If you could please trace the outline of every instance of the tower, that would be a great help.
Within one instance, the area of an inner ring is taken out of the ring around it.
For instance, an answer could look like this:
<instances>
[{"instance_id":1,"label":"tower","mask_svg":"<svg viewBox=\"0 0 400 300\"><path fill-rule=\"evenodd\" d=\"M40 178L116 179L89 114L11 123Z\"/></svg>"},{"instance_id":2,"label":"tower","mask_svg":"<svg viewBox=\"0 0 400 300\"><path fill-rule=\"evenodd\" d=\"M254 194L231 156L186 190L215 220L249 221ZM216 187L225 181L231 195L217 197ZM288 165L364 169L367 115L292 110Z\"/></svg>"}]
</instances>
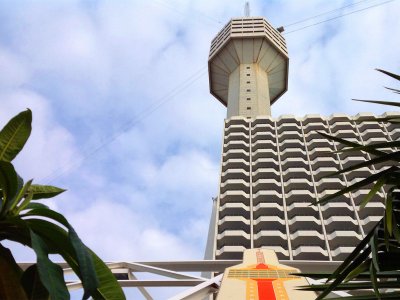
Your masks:
<instances>
[{"instance_id":1,"label":"tower","mask_svg":"<svg viewBox=\"0 0 400 300\"><path fill-rule=\"evenodd\" d=\"M287 89L288 75L288 55L284 38L263 18L249 18L231 19L212 41L208 63L210 88L211 94L227 107L227 118L235 116L255 117L261 115L271 116L270 105L276 101Z\"/></svg>"},{"instance_id":2,"label":"tower","mask_svg":"<svg viewBox=\"0 0 400 300\"><path fill-rule=\"evenodd\" d=\"M378 121L357 122L366 118L371 119L378 117L367 113L350 116L343 114L334 114L329 117L317 115L308 115L301 117L286 115L276 118L271 116L271 105L287 90L288 74L288 56L285 41L281 34L262 18L249 17L233 19L212 39L208 64L211 94L227 107L227 117L225 121L218 197L214 201L206 253L206 259L241 259L245 248L266 248L274 250L281 261L342 261L382 216L384 208L382 201L384 189L361 211L360 204L364 196L370 191L366 188L337 198L325 205L310 205L314 201L334 193L380 170L386 166L366 168L340 176L325 178L324 176L370 158L368 154L347 152L343 153L333 153L343 146L322 138L317 131L323 132L363 144L390 141L400 137L400 129L394 124L389 125Z\"/></svg>"}]
</instances>

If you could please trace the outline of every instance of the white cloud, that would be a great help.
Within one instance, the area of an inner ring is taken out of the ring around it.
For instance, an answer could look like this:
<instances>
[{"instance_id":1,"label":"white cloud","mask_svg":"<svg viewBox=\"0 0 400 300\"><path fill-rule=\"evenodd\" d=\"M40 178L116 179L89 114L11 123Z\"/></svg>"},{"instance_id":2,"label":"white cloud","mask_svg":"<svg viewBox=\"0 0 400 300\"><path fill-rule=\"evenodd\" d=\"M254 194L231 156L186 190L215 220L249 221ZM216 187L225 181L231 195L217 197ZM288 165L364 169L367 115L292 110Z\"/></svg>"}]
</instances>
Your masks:
<instances>
[{"instance_id":1,"label":"white cloud","mask_svg":"<svg viewBox=\"0 0 400 300\"><path fill-rule=\"evenodd\" d=\"M223 120L226 109L208 93L208 82L206 74L185 89L189 77L206 68L210 41L230 17L242 15L243 1L170 1L159 0L150 2L138 1L32 1L21 4L0 4L0 118L3 124L13 115L27 107L33 108L33 135L17 163L23 177L46 178L69 190L51 203L68 216L84 240L107 260L142 260L202 258L211 208L211 198L217 192ZM274 116L290 113L302 116L308 113L329 114L338 111L354 114L360 110L380 112L387 109L350 102L349 98L395 98L380 86L394 83L371 69L382 67L396 72L400 62L398 57L400 26L397 14L399 3L394 2L286 35L290 58L289 90L273 107ZM274 26L291 23L350 3L346 1L254 1L251 5L252 15L267 16ZM327 15L302 24L288 27L286 32L331 16Z\"/></svg>"}]
</instances>

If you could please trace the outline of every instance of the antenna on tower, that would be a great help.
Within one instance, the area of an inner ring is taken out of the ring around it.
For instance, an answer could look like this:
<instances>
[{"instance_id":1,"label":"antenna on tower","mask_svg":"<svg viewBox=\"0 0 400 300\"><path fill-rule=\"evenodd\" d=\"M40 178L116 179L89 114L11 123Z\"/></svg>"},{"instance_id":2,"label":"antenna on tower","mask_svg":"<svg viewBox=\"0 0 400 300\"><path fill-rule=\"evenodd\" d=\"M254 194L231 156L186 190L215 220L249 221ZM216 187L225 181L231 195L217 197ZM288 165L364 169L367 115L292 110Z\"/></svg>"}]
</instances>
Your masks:
<instances>
[{"instance_id":1,"label":"antenna on tower","mask_svg":"<svg viewBox=\"0 0 400 300\"><path fill-rule=\"evenodd\" d=\"M250 17L250 6L249 2L246 2L245 4L244 11L245 17Z\"/></svg>"}]
</instances>

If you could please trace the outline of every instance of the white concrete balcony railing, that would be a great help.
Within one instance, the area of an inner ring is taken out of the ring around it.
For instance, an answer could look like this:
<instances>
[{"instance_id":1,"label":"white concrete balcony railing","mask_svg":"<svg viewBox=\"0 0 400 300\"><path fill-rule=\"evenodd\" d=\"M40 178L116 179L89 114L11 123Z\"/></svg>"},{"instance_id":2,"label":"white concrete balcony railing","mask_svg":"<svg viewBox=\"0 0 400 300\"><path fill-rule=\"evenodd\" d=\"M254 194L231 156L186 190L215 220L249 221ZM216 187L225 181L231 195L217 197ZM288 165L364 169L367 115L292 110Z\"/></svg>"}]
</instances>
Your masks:
<instances>
[{"instance_id":1,"label":"white concrete balcony railing","mask_svg":"<svg viewBox=\"0 0 400 300\"><path fill-rule=\"evenodd\" d=\"M344 202L327 202L327 203L320 206L323 213L327 213L327 215L331 214L332 215L338 215L343 214L344 211L352 212L353 211L353 207L350 203Z\"/></svg>"},{"instance_id":2,"label":"white concrete balcony railing","mask_svg":"<svg viewBox=\"0 0 400 300\"><path fill-rule=\"evenodd\" d=\"M283 215L284 208L283 207L283 206L276 203L270 202L272 203L267 203L261 202L263 203L258 203L257 205L253 206L253 210L254 216L255 219L263 215Z\"/></svg>"},{"instance_id":3,"label":"white concrete balcony railing","mask_svg":"<svg viewBox=\"0 0 400 300\"><path fill-rule=\"evenodd\" d=\"M292 204L296 202L311 202L313 198L314 200L315 195L314 193L309 191L310 190L291 190L290 192L286 193L285 197L286 199L286 205L290 206ZM299 201L302 199L304 199L303 201Z\"/></svg>"},{"instance_id":4,"label":"white concrete balcony railing","mask_svg":"<svg viewBox=\"0 0 400 300\"><path fill-rule=\"evenodd\" d=\"M226 216L241 216L248 219L250 214L250 210L249 206L245 205L242 203L227 203L225 204L219 208L219 218L222 218Z\"/></svg>"},{"instance_id":5,"label":"white concrete balcony railing","mask_svg":"<svg viewBox=\"0 0 400 300\"><path fill-rule=\"evenodd\" d=\"M270 116L264 116L260 115L255 118L252 123L254 129L255 129L259 126L263 126L268 125L274 128L274 118L273 118Z\"/></svg>"},{"instance_id":6,"label":"white concrete balcony railing","mask_svg":"<svg viewBox=\"0 0 400 300\"><path fill-rule=\"evenodd\" d=\"M234 116L230 118L225 120L225 128L227 128L234 125L242 125L248 127L249 127L249 121L246 117L240 116Z\"/></svg>"},{"instance_id":7,"label":"white concrete balcony railing","mask_svg":"<svg viewBox=\"0 0 400 300\"><path fill-rule=\"evenodd\" d=\"M300 203L302 204L306 204L306 206L304 207L297 207L293 208L293 204L297 204L295 203L294 203L289 206L292 209L287 209L287 215L289 219L291 219L297 216L310 216L319 219L319 213L318 209L316 205L311 205L311 202L308 202L304 203Z\"/></svg>"},{"instance_id":8,"label":"white concrete balcony railing","mask_svg":"<svg viewBox=\"0 0 400 300\"><path fill-rule=\"evenodd\" d=\"M279 140L292 139L299 140L303 140L303 136L301 132L301 128L300 130L294 130L282 131L279 133L278 134L278 138Z\"/></svg>"},{"instance_id":9,"label":"white concrete balcony railing","mask_svg":"<svg viewBox=\"0 0 400 300\"><path fill-rule=\"evenodd\" d=\"M278 134L279 134L285 131L301 131L301 127L300 124L297 124L298 121L294 121L297 123L291 122L290 123L290 119L286 118L286 116L282 116L278 119L277 123L278 127L277 130ZM292 120L294 120L293 118Z\"/></svg>"},{"instance_id":10,"label":"white concrete balcony railing","mask_svg":"<svg viewBox=\"0 0 400 300\"><path fill-rule=\"evenodd\" d=\"M285 225L285 220L280 218L277 216L261 216L254 220L253 225L256 226L262 223L267 223L271 222L278 223L282 225ZM261 230L262 228L258 229Z\"/></svg>"},{"instance_id":11,"label":"white concrete balcony railing","mask_svg":"<svg viewBox=\"0 0 400 300\"><path fill-rule=\"evenodd\" d=\"M303 245L305 246L300 246L292 250L293 258L296 260L327 260L329 259L327 250L326 250L319 246L311 246Z\"/></svg>"},{"instance_id":12,"label":"white concrete balcony railing","mask_svg":"<svg viewBox=\"0 0 400 300\"><path fill-rule=\"evenodd\" d=\"M221 175L221 181L223 181L223 182L229 179L242 179L248 182L249 182L249 179L250 173L244 170L245 169L228 169L224 172Z\"/></svg>"},{"instance_id":13,"label":"white concrete balcony railing","mask_svg":"<svg viewBox=\"0 0 400 300\"><path fill-rule=\"evenodd\" d=\"M315 157L315 158L311 160L312 164L312 167L316 169L318 168L325 167L338 167L339 165L339 161L333 157L331 156L328 156L324 157Z\"/></svg>"},{"instance_id":14,"label":"white concrete balcony railing","mask_svg":"<svg viewBox=\"0 0 400 300\"><path fill-rule=\"evenodd\" d=\"M229 190L239 190L248 193L250 192L250 185L247 181L240 179L228 179L220 184L220 192L223 193L224 193Z\"/></svg>"},{"instance_id":15,"label":"white concrete balcony railing","mask_svg":"<svg viewBox=\"0 0 400 300\"><path fill-rule=\"evenodd\" d=\"M241 132L232 132L224 136L224 142L225 144L232 141L243 141L247 143L249 142L249 134L248 134Z\"/></svg>"},{"instance_id":16,"label":"white concrete balcony railing","mask_svg":"<svg viewBox=\"0 0 400 300\"><path fill-rule=\"evenodd\" d=\"M260 158L272 158L277 161L278 159L278 155L277 148L275 147L273 148L265 149L261 149L261 148L252 153L252 160L256 160Z\"/></svg>"},{"instance_id":17,"label":"white concrete balcony railing","mask_svg":"<svg viewBox=\"0 0 400 300\"><path fill-rule=\"evenodd\" d=\"M354 247L339 247L331 251L331 255L333 260L339 261L343 261L354 249Z\"/></svg>"},{"instance_id":18,"label":"white concrete balcony railing","mask_svg":"<svg viewBox=\"0 0 400 300\"><path fill-rule=\"evenodd\" d=\"M322 178L328 175L338 171L339 164L337 167L331 167L333 166L327 167L317 167L313 165L312 166L314 178L315 181L319 181Z\"/></svg>"},{"instance_id":19,"label":"white concrete balcony railing","mask_svg":"<svg viewBox=\"0 0 400 300\"><path fill-rule=\"evenodd\" d=\"M260 191L261 190L274 190L278 192L282 191L281 190L281 182L274 179L260 179L253 183L253 189L252 187L253 193L256 193Z\"/></svg>"},{"instance_id":20,"label":"white concrete balcony railing","mask_svg":"<svg viewBox=\"0 0 400 300\"><path fill-rule=\"evenodd\" d=\"M230 203L234 202L238 203L242 203L246 205L248 205L249 204L250 196L249 194L244 192L245 191L233 191L229 190L219 196L220 204L222 206L226 204L226 203Z\"/></svg>"},{"instance_id":21,"label":"white concrete balcony railing","mask_svg":"<svg viewBox=\"0 0 400 300\"><path fill-rule=\"evenodd\" d=\"M223 153L223 160L225 161L228 159L249 159L249 152L243 149L231 149Z\"/></svg>"},{"instance_id":22,"label":"white concrete balcony railing","mask_svg":"<svg viewBox=\"0 0 400 300\"><path fill-rule=\"evenodd\" d=\"M274 139L274 141L261 139L252 143L252 149L253 151L257 151L259 149L266 149L270 148L275 149L276 147L276 143Z\"/></svg>"},{"instance_id":23,"label":"white concrete balcony railing","mask_svg":"<svg viewBox=\"0 0 400 300\"><path fill-rule=\"evenodd\" d=\"M284 182L285 192L288 193L293 190L308 190L308 191L312 192L314 191L312 182L307 179L303 178L296 178L286 179L284 176Z\"/></svg>"},{"instance_id":24,"label":"white concrete balcony railing","mask_svg":"<svg viewBox=\"0 0 400 300\"><path fill-rule=\"evenodd\" d=\"M247 134L249 131L249 127L247 125L241 124L233 124L225 128L225 135L229 135L231 133L235 133L233 132L239 133L243 133Z\"/></svg>"},{"instance_id":25,"label":"white concrete balcony railing","mask_svg":"<svg viewBox=\"0 0 400 300\"><path fill-rule=\"evenodd\" d=\"M237 246L225 246L221 248L216 250L216 257L219 259L242 259L243 257L243 251L247 248L239 245L235 245Z\"/></svg>"},{"instance_id":26,"label":"white concrete balcony railing","mask_svg":"<svg viewBox=\"0 0 400 300\"><path fill-rule=\"evenodd\" d=\"M266 246L277 246L281 247L285 249L288 249L288 245L287 236L286 234L281 232L278 230L262 230L264 231L257 232L254 236L254 243L255 245Z\"/></svg>"},{"instance_id":27,"label":"white concrete balcony railing","mask_svg":"<svg viewBox=\"0 0 400 300\"><path fill-rule=\"evenodd\" d=\"M281 161L282 168L285 172L288 168L295 168L304 167L304 168L308 167L308 160L303 158L295 158L291 157Z\"/></svg>"},{"instance_id":28,"label":"white concrete balcony railing","mask_svg":"<svg viewBox=\"0 0 400 300\"><path fill-rule=\"evenodd\" d=\"M331 177L327 177L325 178L321 178L316 184L318 187L322 189L337 190L341 189L345 187L345 182L339 178Z\"/></svg>"},{"instance_id":29,"label":"white concrete balcony railing","mask_svg":"<svg viewBox=\"0 0 400 300\"><path fill-rule=\"evenodd\" d=\"M289 251L287 250L287 246L284 247L280 246L271 246L267 244L263 244L262 242L255 241L255 247L260 248L270 249L275 251L278 257L278 259L288 259L289 255Z\"/></svg>"},{"instance_id":30,"label":"white concrete balcony railing","mask_svg":"<svg viewBox=\"0 0 400 300\"><path fill-rule=\"evenodd\" d=\"M256 134L260 133L264 133L266 132L271 133L271 134L275 139L275 135L272 133L275 132L275 127L273 123L272 124L262 123L263 124L259 123L255 124L255 123L257 120L253 122L253 126L251 129L251 131L253 135L253 138Z\"/></svg>"},{"instance_id":31,"label":"white concrete balcony railing","mask_svg":"<svg viewBox=\"0 0 400 300\"><path fill-rule=\"evenodd\" d=\"M365 198L369 192L371 190L367 189L361 189L351 193L354 201L354 204L358 207ZM374 202L382 202L384 198L384 195L382 191L380 191L375 194L370 201L371 203Z\"/></svg>"},{"instance_id":32,"label":"white concrete balcony railing","mask_svg":"<svg viewBox=\"0 0 400 300\"><path fill-rule=\"evenodd\" d=\"M331 124L341 122L350 122L351 120L350 116L347 115L343 113L333 113L335 114L331 114L327 119L328 123Z\"/></svg>"},{"instance_id":33,"label":"white concrete balcony railing","mask_svg":"<svg viewBox=\"0 0 400 300\"><path fill-rule=\"evenodd\" d=\"M249 170L249 162L243 159L229 159L222 163L222 171L224 172L229 169L243 169L247 171Z\"/></svg>"},{"instance_id":34,"label":"white concrete balcony railing","mask_svg":"<svg viewBox=\"0 0 400 300\"><path fill-rule=\"evenodd\" d=\"M300 157L304 159L305 161L307 158L307 153L305 150L301 149L290 148L286 148L286 149L280 152L280 156L281 160L284 160L291 157L296 158Z\"/></svg>"},{"instance_id":35,"label":"white concrete balcony railing","mask_svg":"<svg viewBox=\"0 0 400 300\"><path fill-rule=\"evenodd\" d=\"M256 193L253 194L253 203L254 205L258 205L260 203L275 203L282 204L283 202L281 193L274 190L261 190Z\"/></svg>"},{"instance_id":36,"label":"white concrete balcony railing","mask_svg":"<svg viewBox=\"0 0 400 300\"><path fill-rule=\"evenodd\" d=\"M252 162L253 169L268 168L277 168L279 165L279 161L273 158L260 158Z\"/></svg>"},{"instance_id":37,"label":"white concrete balcony railing","mask_svg":"<svg viewBox=\"0 0 400 300\"><path fill-rule=\"evenodd\" d=\"M306 114L303 120L303 125L313 124L318 123L316 124L321 123L325 124L327 118L318 114Z\"/></svg>"},{"instance_id":38,"label":"white concrete balcony railing","mask_svg":"<svg viewBox=\"0 0 400 300\"><path fill-rule=\"evenodd\" d=\"M279 171L275 168L257 168L254 172L253 170L252 179L254 181L256 181L260 179L269 178L274 179L278 181L280 181L280 175Z\"/></svg>"},{"instance_id":39,"label":"white concrete balcony railing","mask_svg":"<svg viewBox=\"0 0 400 300\"><path fill-rule=\"evenodd\" d=\"M357 211L360 219L364 219L368 217L369 216L376 216L380 217L384 215L385 207L384 203L382 202L370 202L363 208L359 208L361 207L357 206Z\"/></svg>"},{"instance_id":40,"label":"white concrete balcony railing","mask_svg":"<svg viewBox=\"0 0 400 300\"><path fill-rule=\"evenodd\" d=\"M273 129L268 127L264 127L264 131L259 130L261 131L253 132L252 130L252 141L253 143L260 140L267 140L275 142L276 140L275 134L273 133L274 131Z\"/></svg>"},{"instance_id":41,"label":"white concrete balcony railing","mask_svg":"<svg viewBox=\"0 0 400 300\"><path fill-rule=\"evenodd\" d=\"M217 247L220 248L222 247L223 244L229 244L238 243L244 245L249 244L250 242L250 234L242 230L226 230L221 233L217 235L217 243L218 243ZM220 245L222 246L218 247Z\"/></svg>"},{"instance_id":42,"label":"white concrete balcony railing","mask_svg":"<svg viewBox=\"0 0 400 300\"><path fill-rule=\"evenodd\" d=\"M349 122L336 122L330 126L331 130L331 131L333 134L337 134L340 131L350 131L354 132L356 130L354 125Z\"/></svg>"},{"instance_id":43,"label":"white concrete balcony railing","mask_svg":"<svg viewBox=\"0 0 400 300\"><path fill-rule=\"evenodd\" d=\"M325 248L325 238L323 234L320 231L316 230L299 230L289 235L291 236L290 237L291 243L292 248L297 248L303 245L316 246L318 246L322 248Z\"/></svg>"},{"instance_id":44,"label":"white concrete balcony railing","mask_svg":"<svg viewBox=\"0 0 400 300\"><path fill-rule=\"evenodd\" d=\"M324 220L325 228L327 232L327 234L330 234L334 232L339 230L346 231L356 231L356 233L359 229L359 225L357 221L351 216L332 216Z\"/></svg>"},{"instance_id":45,"label":"white concrete balcony railing","mask_svg":"<svg viewBox=\"0 0 400 300\"><path fill-rule=\"evenodd\" d=\"M292 148L303 149L304 147L304 143L299 139L285 139L282 141L283 140L278 141L280 142L279 147L280 145L280 151L283 151L288 148Z\"/></svg>"},{"instance_id":46,"label":"white concrete balcony railing","mask_svg":"<svg viewBox=\"0 0 400 300\"><path fill-rule=\"evenodd\" d=\"M365 218L360 220L360 222L363 227L365 232L368 233L372 230L373 226L382 219L383 216L369 216Z\"/></svg>"},{"instance_id":47,"label":"white concrete balcony railing","mask_svg":"<svg viewBox=\"0 0 400 300\"><path fill-rule=\"evenodd\" d=\"M311 173L308 168L304 167L293 167L282 172L283 177L286 178L302 178L307 177L311 175Z\"/></svg>"},{"instance_id":48,"label":"white concrete balcony railing","mask_svg":"<svg viewBox=\"0 0 400 300\"><path fill-rule=\"evenodd\" d=\"M301 230L315 230L320 231L321 229L321 225L322 223L320 219L312 216L296 216L294 217L288 221L289 225L289 228L290 232L295 232Z\"/></svg>"},{"instance_id":49,"label":"white concrete balcony railing","mask_svg":"<svg viewBox=\"0 0 400 300\"><path fill-rule=\"evenodd\" d=\"M221 233L227 230L242 230L246 232L246 233L250 233L250 220L241 216L225 216L225 217L219 220L218 223L218 233Z\"/></svg>"},{"instance_id":50,"label":"white concrete balcony railing","mask_svg":"<svg viewBox=\"0 0 400 300\"><path fill-rule=\"evenodd\" d=\"M345 175L348 181L354 180L353 179L358 177L359 178L366 178L374 173L373 172L373 171L367 167L365 167L346 173L346 175Z\"/></svg>"},{"instance_id":51,"label":"white concrete balcony railing","mask_svg":"<svg viewBox=\"0 0 400 300\"><path fill-rule=\"evenodd\" d=\"M332 142L327 139L319 138L315 138L308 141L307 142L307 147L309 151L310 151L318 147L318 148L325 147L332 148L333 146L333 142Z\"/></svg>"},{"instance_id":52,"label":"white concrete balcony railing","mask_svg":"<svg viewBox=\"0 0 400 300\"><path fill-rule=\"evenodd\" d=\"M261 203L257 205L257 208L254 208L253 216L254 220L262 216L276 216L282 219L284 219L284 213L283 206L277 205L272 206L273 203Z\"/></svg>"},{"instance_id":53,"label":"white concrete balcony railing","mask_svg":"<svg viewBox=\"0 0 400 300\"><path fill-rule=\"evenodd\" d=\"M242 141L231 141L229 142L224 144L223 147L223 152L226 152L231 149L242 149L246 151L248 151L249 147L249 143Z\"/></svg>"},{"instance_id":54,"label":"white concrete balcony railing","mask_svg":"<svg viewBox=\"0 0 400 300\"><path fill-rule=\"evenodd\" d=\"M318 157L331 157L335 155L333 153L334 149L333 147L329 147L323 146L325 147L316 147L311 150L308 152L310 160L313 160L317 158Z\"/></svg>"},{"instance_id":55,"label":"white concrete balcony railing","mask_svg":"<svg viewBox=\"0 0 400 300\"><path fill-rule=\"evenodd\" d=\"M327 236L329 243L331 249L335 249L339 247L345 246L346 247L353 247L356 245L362 240L363 236L355 231L351 231L347 230L343 231L337 230L327 235Z\"/></svg>"},{"instance_id":56,"label":"white concrete balcony railing","mask_svg":"<svg viewBox=\"0 0 400 300\"><path fill-rule=\"evenodd\" d=\"M276 230L282 232L286 232L286 228L284 219L282 219L276 216L262 216L258 218L253 222L253 226L254 232L258 232L262 230Z\"/></svg>"}]
</instances>

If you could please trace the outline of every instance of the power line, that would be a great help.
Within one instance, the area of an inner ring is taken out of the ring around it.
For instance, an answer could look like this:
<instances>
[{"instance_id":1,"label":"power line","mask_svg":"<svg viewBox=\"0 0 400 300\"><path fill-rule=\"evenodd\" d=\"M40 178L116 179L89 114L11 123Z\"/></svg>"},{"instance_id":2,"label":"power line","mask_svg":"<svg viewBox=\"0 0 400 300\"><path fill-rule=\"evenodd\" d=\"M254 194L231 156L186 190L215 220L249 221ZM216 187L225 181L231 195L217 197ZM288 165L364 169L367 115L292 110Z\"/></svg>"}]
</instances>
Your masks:
<instances>
[{"instance_id":1,"label":"power line","mask_svg":"<svg viewBox=\"0 0 400 300\"><path fill-rule=\"evenodd\" d=\"M49 175L40 180L45 182L50 183L64 174L70 171L70 170L79 166L86 161L92 156L109 144L113 142L142 120L158 109L163 105L170 101L175 99L174 97L189 87L206 74L206 67L203 67L185 80L157 101L150 105L142 111L129 121L124 124L115 134L106 139L101 143L88 152L81 160L73 164L65 164L54 171Z\"/></svg>"},{"instance_id":2,"label":"power line","mask_svg":"<svg viewBox=\"0 0 400 300\"><path fill-rule=\"evenodd\" d=\"M363 0L358 2L357 2L347 5L331 10L303 19L300 20L286 25L283 25L285 28L305 22L321 16L325 15L350 7L355 6L364 2L368 2L372 0Z\"/></svg>"},{"instance_id":3,"label":"power line","mask_svg":"<svg viewBox=\"0 0 400 300\"><path fill-rule=\"evenodd\" d=\"M370 9L376 7L389 3L394 1L396 0L391 0L381 3L377 4L360 9L347 13L331 18L325 20L312 24L284 33L282 34L286 35L295 32L303 30L310 27L318 25L324 23L334 20L353 14Z\"/></svg>"},{"instance_id":4,"label":"power line","mask_svg":"<svg viewBox=\"0 0 400 300\"><path fill-rule=\"evenodd\" d=\"M41 179L50 183L57 178L70 171L74 166L77 167L94 155L103 148L117 139L140 121L158 109L166 103L174 99L173 97L186 89L202 77L205 73L205 67L203 67L188 78L154 103L150 105L129 121L124 124L114 135L107 139L83 156L82 160L76 163L72 166L66 164L62 166L49 175ZM327 22L349 15L363 11L389 3L395 0L389 0L382 3L376 4L331 18L312 24L284 33L285 35ZM370 1L372 0L364 0L351 4L307 18L284 26L287 27L307 21L345 8L357 5L364 2ZM208 18L220 23L221 22L207 16ZM177 13L182 13L174 9Z\"/></svg>"}]
</instances>

